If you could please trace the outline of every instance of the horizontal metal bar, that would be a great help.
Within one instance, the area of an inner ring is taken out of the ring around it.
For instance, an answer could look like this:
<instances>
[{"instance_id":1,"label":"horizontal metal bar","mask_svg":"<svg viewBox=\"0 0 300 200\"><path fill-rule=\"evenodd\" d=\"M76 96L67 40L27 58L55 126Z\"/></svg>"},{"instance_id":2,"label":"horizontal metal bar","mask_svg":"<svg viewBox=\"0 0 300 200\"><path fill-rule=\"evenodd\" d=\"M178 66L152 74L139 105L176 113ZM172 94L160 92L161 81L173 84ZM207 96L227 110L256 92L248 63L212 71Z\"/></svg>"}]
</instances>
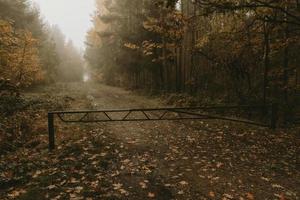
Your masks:
<instances>
[{"instance_id":1,"label":"horizontal metal bar","mask_svg":"<svg viewBox=\"0 0 300 200\"><path fill-rule=\"evenodd\" d=\"M216 115L211 115L196 113L181 111L176 111L179 113L194 115L205 117L207 117L207 119L215 119L228 121L244 123L249 124L265 127L269 127L269 125L261 123L256 122L249 120L240 119L236 118L224 117Z\"/></svg>"},{"instance_id":2,"label":"horizontal metal bar","mask_svg":"<svg viewBox=\"0 0 300 200\"><path fill-rule=\"evenodd\" d=\"M55 147L54 119L54 115L57 115L60 120L66 123L90 123L113 122L131 122L154 121L174 121L187 120L210 119L214 119L230 121L260 126L264 127L268 127L269 125L248 120L225 117L214 115L199 113L200 109L201 111L216 110L225 109L260 108L270 108L273 118L276 110L273 105L263 106L265 105L245 105L237 106L239 105L231 106L207 106L199 107L163 108L153 108L131 109L105 110L89 110L67 111L53 111L48 113L49 144L50 151L52 151ZM92 113L102 113L108 119L103 119L91 120L87 119L87 116ZM74 114L84 114L83 116L79 116L80 118L76 120L72 119L65 119L64 117L67 115L71 115ZM142 113L145 118L136 117L135 115L132 119L128 118L134 112ZM111 113L122 113L124 117L116 119L109 115ZM175 113L179 115L171 116L165 117L169 113ZM271 120L271 128L275 123L275 126L277 121ZM189 117L183 117L181 114L189 115ZM160 114L156 113L153 113L153 111L160 111ZM152 112L152 115L149 114Z\"/></svg>"},{"instance_id":3,"label":"horizontal metal bar","mask_svg":"<svg viewBox=\"0 0 300 200\"><path fill-rule=\"evenodd\" d=\"M192 107L183 107L175 108L177 107L161 108L149 108L129 109L117 109L97 110L83 110L63 111L51 111L48 113L53 114L74 114L91 113L108 112L112 112L116 113L121 112L127 112L146 111L164 111L183 110L202 110L221 109L230 109L249 108L259 108L270 107L270 105L265 106L263 105L242 105L238 106L238 105L227 106L223 106L219 105L221 106L212 106Z\"/></svg>"},{"instance_id":4,"label":"horizontal metal bar","mask_svg":"<svg viewBox=\"0 0 300 200\"><path fill-rule=\"evenodd\" d=\"M236 122L254 125L264 127L269 127L269 125L252 121L233 118L224 117L211 115L207 115L199 114L199 116L193 117L183 117L175 118L177 117L171 118L153 118L145 119L147 118L131 119L117 119L97 120L90 120L86 121L74 120L66 120L62 118L59 119L65 123L92 123L111 122L136 122L141 121L139 122L150 121L170 121L189 120L209 119L213 119L222 120ZM188 113L183 113L186 114Z\"/></svg>"},{"instance_id":5,"label":"horizontal metal bar","mask_svg":"<svg viewBox=\"0 0 300 200\"><path fill-rule=\"evenodd\" d=\"M155 119L129 119L121 120L123 119L101 120L95 120L85 121L67 120L62 120L63 122L68 123L93 123L110 122L134 122L141 121L139 122L146 121L169 121L190 120L205 119L209 119L211 118L201 117L187 117L185 118L173 118Z\"/></svg>"}]
</instances>

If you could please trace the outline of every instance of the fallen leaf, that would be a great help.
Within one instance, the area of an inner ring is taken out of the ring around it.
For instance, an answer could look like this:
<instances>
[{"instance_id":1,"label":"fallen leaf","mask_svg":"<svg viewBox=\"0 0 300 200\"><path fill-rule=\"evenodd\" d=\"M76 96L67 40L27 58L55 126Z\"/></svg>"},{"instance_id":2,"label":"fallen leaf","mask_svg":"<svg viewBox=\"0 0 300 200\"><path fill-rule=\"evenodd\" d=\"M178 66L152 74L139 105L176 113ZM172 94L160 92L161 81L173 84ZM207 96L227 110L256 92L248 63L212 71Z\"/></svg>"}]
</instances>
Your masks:
<instances>
[{"instance_id":1,"label":"fallen leaf","mask_svg":"<svg viewBox=\"0 0 300 200\"><path fill-rule=\"evenodd\" d=\"M183 181L178 182L182 185L188 185L188 182L184 181Z\"/></svg>"},{"instance_id":2,"label":"fallen leaf","mask_svg":"<svg viewBox=\"0 0 300 200\"><path fill-rule=\"evenodd\" d=\"M75 188L75 192L78 193L80 193L83 189L83 187L79 186Z\"/></svg>"},{"instance_id":3,"label":"fallen leaf","mask_svg":"<svg viewBox=\"0 0 300 200\"><path fill-rule=\"evenodd\" d=\"M70 181L72 183L79 183L79 181L78 181L74 178L72 177Z\"/></svg>"},{"instance_id":4,"label":"fallen leaf","mask_svg":"<svg viewBox=\"0 0 300 200\"><path fill-rule=\"evenodd\" d=\"M146 189L147 187L146 183L142 182L141 182L138 184L142 187L140 188Z\"/></svg>"},{"instance_id":5,"label":"fallen leaf","mask_svg":"<svg viewBox=\"0 0 300 200\"><path fill-rule=\"evenodd\" d=\"M20 190L15 190L8 194L9 197L15 198L21 195L21 194L25 194L26 192L26 190L22 189Z\"/></svg>"},{"instance_id":6,"label":"fallen leaf","mask_svg":"<svg viewBox=\"0 0 300 200\"><path fill-rule=\"evenodd\" d=\"M113 184L114 190L118 190L122 188L123 184L119 183L115 184Z\"/></svg>"},{"instance_id":7,"label":"fallen leaf","mask_svg":"<svg viewBox=\"0 0 300 200\"><path fill-rule=\"evenodd\" d=\"M223 163L219 163L221 162L217 163L216 167L217 165L217 168L219 168L223 166Z\"/></svg>"},{"instance_id":8,"label":"fallen leaf","mask_svg":"<svg viewBox=\"0 0 300 200\"><path fill-rule=\"evenodd\" d=\"M38 169L32 177L34 178L37 178L42 172L39 170Z\"/></svg>"},{"instance_id":9,"label":"fallen leaf","mask_svg":"<svg viewBox=\"0 0 300 200\"><path fill-rule=\"evenodd\" d=\"M215 197L215 193L211 191L210 190L209 195L212 199L213 198Z\"/></svg>"},{"instance_id":10,"label":"fallen leaf","mask_svg":"<svg viewBox=\"0 0 300 200\"><path fill-rule=\"evenodd\" d=\"M286 199L284 195L285 194L274 194L274 197L275 195L278 199L279 197L279 200L286 200Z\"/></svg>"},{"instance_id":11,"label":"fallen leaf","mask_svg":"<svg viewBox=\"0 0 300 200\"><path fill-rule=\"evenodd\" d=\"M62 196L60 195L57 196L51 199L52 200L58 200L62 198Z\"/></svg>"},{"instance_id":12,"label":"fallen leaf","mask_svg":"<svg viewBox=\"0 0 300 200\"><path fill-rule=\"evenodd\" d=\"M108 154L106 153L101 153L100 156L102 157L104 157Z\"/></svg>"},{"instance_id":13,"label":"fallen leaf","mask_svg":"<svg viewBox=\"0 0 300 200\"><path fill-rule=\"evenodd\" d=\"M262 180L269 182L271 180L265 177L261 177Z\"/></svg>"},{"instance_id":14,"label":"fallen leaf","mask_svg":"<svg viewBox=\"0 0 300 200\"><path fill-rule=\"evenodd\" d=\"M246 193L246 198L250 200L254 200L255 199L253 194L251 193Z\"/></svg>"},{"instance_id":15,"label":"fallen leaf","mask_svg":"<svg viewBox=\"0 0 300 200\"><path fill-rule=\"evenodd\" d=\"M126 159L122 161L121 162L126 165L127 164L131 161L128 159Z\"/></svg>"},{"instance_id":16,"label":"fallen leaf","mask_svg":"<svg viewBox=\"0 0 300 200\"><path fill-rule=\"evenodd\" d=\"M224 197L228 199L233 199L234 197L232 195L228 194L223 194Z\"/></svg>"},{"instance_id":17,"label":"fallen leaf","mask_svg":"<svg viewBox=\"0 0 300 200\"><path fill-rule=\"evenodd\" d=\"M284 189L284 187L278 184L272 184L272 186L273 188Z\"/></svg>"},{"instance_id":18,"label":"fallen leaf","mask_svg":"<svg viewBox=\"0 0 300 200\"><path fill-rule=\"evenodd\" d=\"M119 190L121 194L123 194L127 196L128 194L129 196L129 192L124 189L120 188Z\"/></svg>"},{"instance_id":19,"label":"fallen leaf","mask_svg":"<svg viewBox=\"0 0 300 200\"><path fill-rule=\"evenodd\" d=\"M177 193L180 195L184 194L184 192L185 191L181 190Z\"/></svg>"},{"instance_id":20,"label":"fallen leaf","mask_svg":"<svg viewBox=\"0 0 300 200\"><path fill-rule=\"evenodd\" d=\"M148 197L150 198L154 198L155 196L155 194L151 192L148 192Z\"/></svg>"},{"instance_id":21,"label":"fallen leaf","mask_svg":"<svg viewBox=\"0 0 300 200\"><path fill-rule=\"evenodd\" d=\"M55 185L51 185L46 188L50 190L51 190L57 187Z\"/></svg>"}]
</instances>

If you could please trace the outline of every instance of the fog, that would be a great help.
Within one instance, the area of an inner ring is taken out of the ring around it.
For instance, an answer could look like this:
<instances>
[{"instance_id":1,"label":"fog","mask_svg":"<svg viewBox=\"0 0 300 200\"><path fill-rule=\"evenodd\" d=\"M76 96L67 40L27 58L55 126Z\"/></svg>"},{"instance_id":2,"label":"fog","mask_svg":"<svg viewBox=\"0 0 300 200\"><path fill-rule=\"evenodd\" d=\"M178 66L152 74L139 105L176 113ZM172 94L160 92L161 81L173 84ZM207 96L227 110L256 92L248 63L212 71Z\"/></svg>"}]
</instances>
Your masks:
<instances>
[{"instance_id":1,"label":"fog","mask_svg":"<svg viewBox=\"0 0 300 200\"><path fill-rule=\"evenodd\" d=\"M95 8L94 4L94 0L35 0L31 0L37 4L41 11L41 15L51 24L57 24L61 29L68 39L71 39L76 47L80 48L84 47L85 36L87 31L92 25L91 20L91 16Z\"/></svg>"},{"instance_id":2,"label":"fog","mask_svg":"<svg viewBox=\"0 0 300 200\"><path fill-rule=\"evenodd\" d=\"M300 200L300 170L299 165L300 133L300 0L95 0L0 0L0 199L40 200L91 199L141 200L196 199L252 200L257 199Z\"/></svg>"}]
</instances>

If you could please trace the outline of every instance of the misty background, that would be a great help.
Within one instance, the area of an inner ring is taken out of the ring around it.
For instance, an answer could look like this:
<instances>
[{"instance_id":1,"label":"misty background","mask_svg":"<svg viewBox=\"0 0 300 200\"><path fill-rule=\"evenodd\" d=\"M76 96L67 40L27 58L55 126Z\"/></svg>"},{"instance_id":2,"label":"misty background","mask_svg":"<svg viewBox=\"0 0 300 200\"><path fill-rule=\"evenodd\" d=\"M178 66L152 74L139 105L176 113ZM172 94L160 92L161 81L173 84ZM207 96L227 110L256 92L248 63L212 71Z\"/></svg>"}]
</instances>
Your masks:
<instances>
[{"instance_id":1,"label":"misty background","mask_svg":"<svg viewBox=\"0 0 300 200\"><path fill-rule=\"evenodd\" d=\"M91 17L95 9L94 0L49 0L31 0L40 8L41 16L52 25L58 25L67 38L72 40L75 46L83 50L84 46L85 37L87 32L92 26Z\"/></svg>"},{"instance_id":2,"label":"misty background","mask_svg":"<svg viewBox=\"0 0 300 200\"><path fill-rule=\"evenodd\" d=\"M87 81L89 78L87 66L83 58L85 46L86 33L92 28L92 24L91 17L95 9L94 0L75 0L77 1L69 0L32 0L33 7L36 7L40 16L43 20L48 33L48 39L50 43L53 43L52 48L54 48L56 53L56 59L52 59L51 65L56 65L51 81L57 79L65 81L76 81L80 80ZM58 73L58 77L54 75Z\"/></svg>"}]
</instances>

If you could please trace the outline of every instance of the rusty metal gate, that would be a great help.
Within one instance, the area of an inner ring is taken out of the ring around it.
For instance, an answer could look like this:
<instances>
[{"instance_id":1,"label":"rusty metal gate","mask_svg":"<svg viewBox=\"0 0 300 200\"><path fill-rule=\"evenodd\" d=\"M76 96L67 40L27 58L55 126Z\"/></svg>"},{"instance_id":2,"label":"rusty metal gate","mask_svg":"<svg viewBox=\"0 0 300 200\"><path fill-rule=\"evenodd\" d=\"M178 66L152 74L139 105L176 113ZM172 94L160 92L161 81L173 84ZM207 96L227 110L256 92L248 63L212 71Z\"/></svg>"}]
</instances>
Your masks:
<instances>
[{"instance_id":1,"label":"rusty metal gate","mask_svg":"<svg viewBox=\"0 0 300 200\"><path fill-rule=\"evenodd\" d=\"M94 123L117 122L134 122L141 121L186 120L197 120L210 119L223 120L248 124L275 129L277 122L277 106L273 104L266 106L259 105L253 106L244 105L246 106L206 106L200 107L178 108L164 108L142 109L130 109L108 110L94 110L72 111L54 111L48 113L48 121L49 143L49 150L51 151L55 149L55 134L54 117L57 116L62 122L69 123ZM259 122L243 118L229 117L225 115L234 109L242 110L246 110L247 115L254 110L261 112L268 113L266 122Z\"/></svg>"}]
</instances>

